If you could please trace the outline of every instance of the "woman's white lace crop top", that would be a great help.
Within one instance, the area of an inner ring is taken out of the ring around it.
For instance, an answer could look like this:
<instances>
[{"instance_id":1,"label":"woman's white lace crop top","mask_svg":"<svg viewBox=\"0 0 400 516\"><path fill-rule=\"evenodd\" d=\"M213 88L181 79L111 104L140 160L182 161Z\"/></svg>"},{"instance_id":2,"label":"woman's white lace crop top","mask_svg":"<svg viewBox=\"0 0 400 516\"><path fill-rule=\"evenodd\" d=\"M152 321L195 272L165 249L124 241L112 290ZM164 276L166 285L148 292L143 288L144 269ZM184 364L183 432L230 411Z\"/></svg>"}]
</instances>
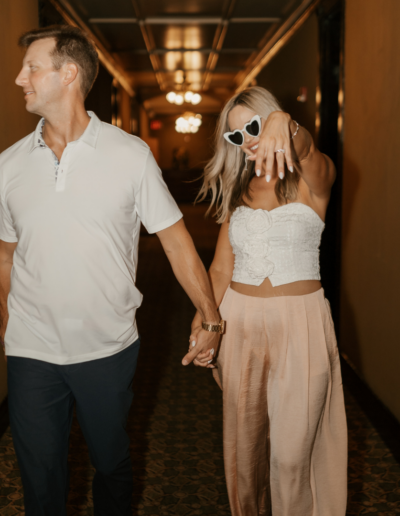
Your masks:
<instances>
[{"instance_id":1,"label":"woman's white lace crop top","mask_svg":"<svg viewBox=\"0 0 400 516\"><path fill-rule=\"evenodd\" d=\"M231 216L229 228L229 237L235 256L234 270L232 280L236 282L258 286L268 277L273 287L301 280L320 280L319 255L319 248L322 232L325 225L315 211L307 205L300 203L289 203L269 211L242 206L236 209Z\"/></svg>"}]
</instances>

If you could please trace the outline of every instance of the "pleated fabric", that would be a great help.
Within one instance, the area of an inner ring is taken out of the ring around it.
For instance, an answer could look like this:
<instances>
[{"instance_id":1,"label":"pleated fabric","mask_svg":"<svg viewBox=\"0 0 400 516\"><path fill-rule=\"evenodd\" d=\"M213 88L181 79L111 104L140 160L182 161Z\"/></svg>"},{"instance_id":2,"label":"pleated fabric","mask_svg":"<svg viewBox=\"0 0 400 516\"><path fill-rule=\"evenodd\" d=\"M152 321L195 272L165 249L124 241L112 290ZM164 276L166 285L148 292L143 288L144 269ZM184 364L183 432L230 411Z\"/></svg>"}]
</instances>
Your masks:
<instances>
[{"instance_id":1,"label":"pleated fabric","mask_svg":"<svg viewBox=\"0 0 400 516\"><path fill-rule=\"evenodd\" d=\"M232 516L345 516L347 495L347 429L339 357L329 303L325 298L323 289L309 295L262 298L246 296L228 288L220 308L221 317L227 322L217 360L217 369L213 370L214 377L223 389L224 447L225 471Z\"/></svg>"}]
</instances>

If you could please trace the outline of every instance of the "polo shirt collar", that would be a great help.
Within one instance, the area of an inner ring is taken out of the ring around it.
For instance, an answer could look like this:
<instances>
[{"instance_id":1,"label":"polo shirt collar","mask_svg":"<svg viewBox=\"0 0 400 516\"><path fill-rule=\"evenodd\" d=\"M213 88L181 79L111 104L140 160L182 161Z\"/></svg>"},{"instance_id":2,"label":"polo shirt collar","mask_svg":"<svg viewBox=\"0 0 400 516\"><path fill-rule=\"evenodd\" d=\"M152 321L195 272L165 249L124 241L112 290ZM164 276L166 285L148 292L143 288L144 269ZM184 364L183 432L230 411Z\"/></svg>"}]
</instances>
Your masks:
<instances>
[{"instance_id":1,"label":"polo shirt collar","mask_svg":"<svg viewBox=\"0 0 400 516\"><path fill-rule=\"evenodd\" d=\"M87 112L91 119L86 129L79 139L81 141L89 145L94 148L96 148L97 141L101 126L101 122L94 112L90 111Z\"/></svg>"},{"instance_id":2,"label":"polo shirt collar","mask_svg":"<svg viewBox=\"0 0 400 516\"><path fill-rule=\"evenodd\" d=\"M97 141L101 126L101 122L94 112L89 111L87 112L91 119L87 127L84 132L77 141L81 141L85 143L94 148L96 148ZM33 134L33 138L31 147L29 152L31 152L37 147L43 146L42 132L42 128L44 124L45 119L41 118Z\"/></svg>"}]
</instances>

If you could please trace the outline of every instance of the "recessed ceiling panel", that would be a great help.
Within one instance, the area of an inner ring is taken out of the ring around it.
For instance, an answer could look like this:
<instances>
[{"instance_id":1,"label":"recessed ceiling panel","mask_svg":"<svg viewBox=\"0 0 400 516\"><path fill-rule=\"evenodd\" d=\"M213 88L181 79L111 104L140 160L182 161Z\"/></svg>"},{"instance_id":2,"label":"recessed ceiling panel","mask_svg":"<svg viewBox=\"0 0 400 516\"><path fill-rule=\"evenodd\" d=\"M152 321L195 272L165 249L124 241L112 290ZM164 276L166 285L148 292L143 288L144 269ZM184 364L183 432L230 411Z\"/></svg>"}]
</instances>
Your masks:
<instances>
[{"instance_id":1,"label":"recessed ceiling panel","mask_svg":"<svg viewBox=\"0 0 400 516\"><path fill-rule=\"evenodd\" d=\"M226 87L227 85L231 87L235 85L234 81L236 74L234 73L218 73L214 72L212 75L210 84L210 88Z\"/></svg>"},{"instance_id":2,"label":"recessed ceiling panel","mask_svg":"<svg viewBox=\"0 0 400 516\"><path fill-rule=\"evenodd\" d=\"M224 3L224 0L139 0L141 15L145 17L167 15L191 15L189 14L204 15L221 16Z\"/></svg>"},{"instance_id":3,"label":"recessed ceiling panel","mask_svg":"<svg viewBox=\"0 0 400 516\"><path fill-rule=\"evenodd\" d=\"M201 83L203 79L204 73L200 71L192 70L187 72L186 73L186 81L185 81L189 86L193 86L195 90L199 90Z\"/></svg>"},{"instance_id":4,"label":"recessed ceiling panel","mask_svg":"<svg viewBox=\"0 0 400 516\"><path fill-rule=\"evenodd\" d=\"M148 89L153 88L154 92L153 95L158 94L160 90L159 91L159 87L154 71L150 72L131 72L127 74L131 77L132 82L134 83L136 88L140 88L140 91L142 95L143 89Z\"/></svg>"},{"instance_id":5,"label":"recessed ceiling panel","mask_svg":"<svg viewBox=\"0 0 400 516\"><path fill-rule=\"evenodd\" d=\"M165 54L159 56L162 63L162 68L166 70L171 71L178 69L189 70L200 70L205 68L207 61L208 56L200 52L192 51L190 52L168 52Z\"/></svg>"},{"instance_id":6,"label":"recessed ceiling panel","mask_svg":"<svg viewBox=\"0 0 400 516\"><path fill-rule=\"evenodd\" d=\"M289 13L293 11L304 0L236 0L234 9L232 13L232 17L287 17Z\"/></svg>"},{"instance_id":7,"label":"recessed ceiling panel","mask_svg":"<svg viewBox=\"0 0 400 516\"><path fill-rule=\"evenodd\" d=\"M238 53L220 54L217 62L216 69L217 72L219 69L236 68L241 68L245 67L247 61L251 54L251 52L247 53Z\"/></svg>"},{"instance_id":8,"label":"recessed ceiling panel","mask_svg":"<svg viewBox=\"0 0 400 516\"><path fill-rule=\"evenodd\" d=\"M113 53L118 59L118 60L124 68L126 70L129 72L134 71L152 71L152 65L148 54L136 54L133 52L120 52L117 54Z\"/></svg>"},{"instance_id":9,"label":"recessed ceiling panel","mask_svg":"<svg viewBox=\"0 0 400 516\"><path fill-rule=\"evenodd\" d=\"M199 89L204 77L204 73L200 71L189 71L184 73L176 72L171 72L163 73L163 81L168 84L171 89L180 89L191 88L197 90Z\"/></svg>"},{"instance_id":10,"label":"recessed ceiling panel","mask_svg":"<svg viewBox=\"0 0 400 516\"><path fill-rule=\"evenodd\" d=\"M88 18L96 18L103 17L107 18L112 17L112 18L125 17L135 17L135 12L131 0L73 0L69 2L74 6Z\"/></svg>"},{"instance_id":11,"label":"recessed ceiling panel","mask_svg":"<svg viewBox=\"0 0 400 516\"><path fill-rule=\"evenodd\" d=\"M97 29L101 32L108 42L112 51L122 51L146 49L142 34L139 25L133 23L127 24L109 24L111 23L103 24L97 24Z\"/></svg>"},{"instance_id":12,"label":"recessed ceiling panel","mask_svg":"<svg viewBox=\"0 0 400 516\"><path fill-rule=\"evenodd\" d=\"M268 23L231 23L228 28L227 34L225 39L223 48L252 48L256 47L267 31L272 25Z\"/></svg>"},{"instance_id":13,"label":"recessed ceiling panel","mask_svg":"<svg viewBox=\"0 0 400 516\"><path fill-rule=\"evenodd\" d=\"M196 49L203 48L210 48L212 45L216 29L216 25L150 25L152 33L157 48L179 49L180 48Z\"/></svg>"}]
</instances>

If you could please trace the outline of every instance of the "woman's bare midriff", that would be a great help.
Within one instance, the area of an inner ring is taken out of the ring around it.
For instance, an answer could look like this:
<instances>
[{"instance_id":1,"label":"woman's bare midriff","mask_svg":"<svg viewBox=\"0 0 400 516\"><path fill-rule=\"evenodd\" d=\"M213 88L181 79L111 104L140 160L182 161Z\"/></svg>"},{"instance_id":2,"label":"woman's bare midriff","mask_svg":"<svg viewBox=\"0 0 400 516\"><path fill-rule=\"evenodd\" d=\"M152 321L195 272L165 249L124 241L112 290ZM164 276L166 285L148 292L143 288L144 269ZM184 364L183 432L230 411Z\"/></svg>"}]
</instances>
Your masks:
<instances>
[{"instance_id":1,"label":"woman's bare midriff","mask_svg":"<svg viewBox=\"0 0 400 516\"><path fill-rule=\"evenodd\" d=\"M253 297L261 297L265 298L281 296L299 296L313 293L321 289L321 282L318 280L306 280L290 283L275 287L273 287L269 279L267 277L260 286L249 285L232 281L230 285L231 289L241 294Z\"/></svg>"}]
</instances>

